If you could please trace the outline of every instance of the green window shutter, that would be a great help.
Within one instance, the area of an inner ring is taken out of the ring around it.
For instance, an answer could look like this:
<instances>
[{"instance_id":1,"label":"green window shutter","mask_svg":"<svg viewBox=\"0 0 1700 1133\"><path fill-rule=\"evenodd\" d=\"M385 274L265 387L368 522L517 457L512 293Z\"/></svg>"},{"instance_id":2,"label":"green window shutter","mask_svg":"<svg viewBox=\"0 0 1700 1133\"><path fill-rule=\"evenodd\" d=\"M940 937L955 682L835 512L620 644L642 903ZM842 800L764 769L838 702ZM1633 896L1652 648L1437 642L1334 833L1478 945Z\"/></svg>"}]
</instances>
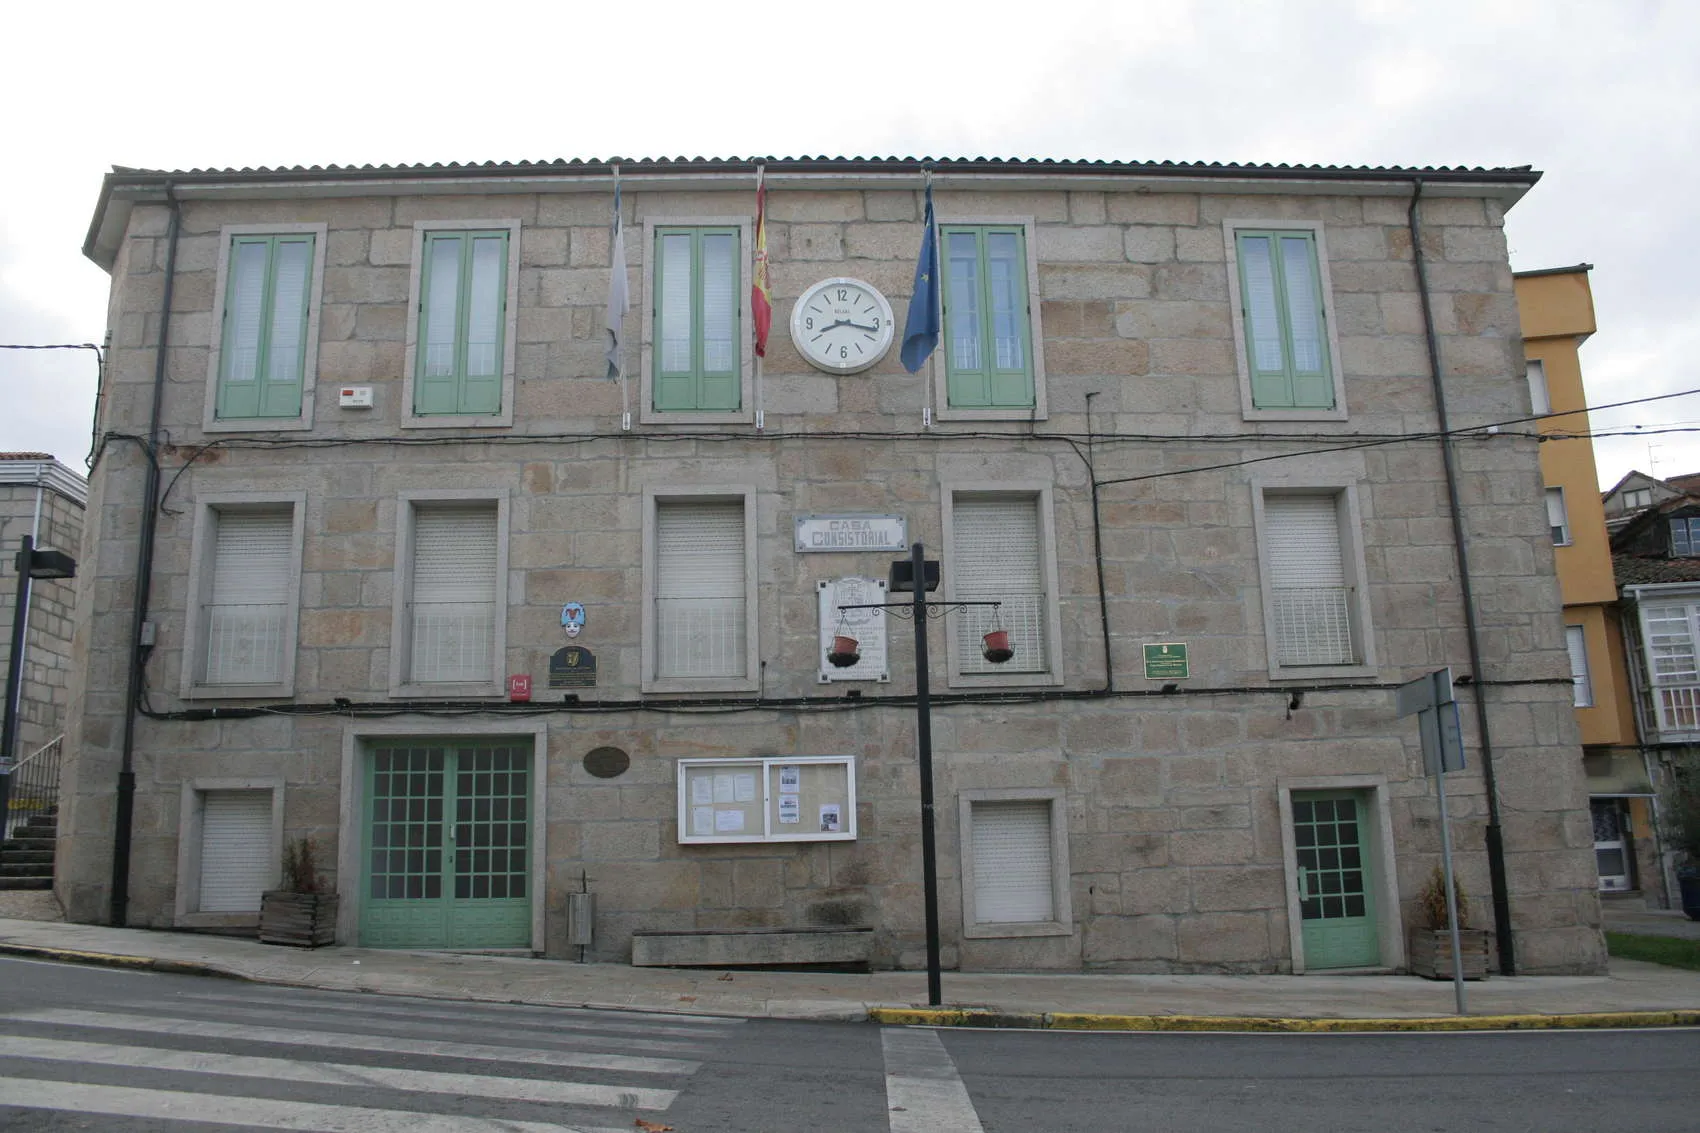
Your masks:
<instances>
[{"instance_id":1,"label":"green window shutter","mask_svg":"<svg viewBox=\"0 0 1700 1133\"><path fill-rule=\"evenodd\" d=\"M655 298L653 341L652 401L656 411L737 411L741 406L742 361L740 235L737 228L665 228L656 232L653 291Z\"/></svg>"},{"instance_id":2,"label":"green window shutter","mask_svg":"<svg viewBox=\"0 0 1700 1133\"><path fill-rule=\"evenodd\" d=\"M508 232L429 232L424 241L415 370L415 412L421 415L448 414L495 414L500 412L505 348Z\"/></svg>"},{"instance_id":3,"label":"green window shutter","mask_svg":"<svg viewBox=\"0 0 1700 1133\"><path fill-rule=\"evenodd\" d=\"M1018 226L944 226L941 230L944 245L946 281L944 302L947 394L951 408L1030 408L1036 403L1030 344L1030 317L1024 231Z\"/></svg>"},{"instance_id":4,"label":"green window shutter","mask_svg":"<svg viewBox=\"0 0 1700 1133\"><path fill-rule=\"evenodd\" d=\"M228 263L219 378L215 413L219 419L296 417L300 416L315 238L310 234L281 236L239 236L232 239Z\"/></svg>"},{"instance_id":5,"label":"green window shutter","mask_svg":"<svg viewBox=\"0 0 1700 1133\"><path fill-rule=\"evenodd\" d=\"M1333 408L1334 387L1314 233L1303 231L1241 231L1235 233L1240 278L1242 311L1253 404L1257 408Z\"/></svg>"}]
</instances>

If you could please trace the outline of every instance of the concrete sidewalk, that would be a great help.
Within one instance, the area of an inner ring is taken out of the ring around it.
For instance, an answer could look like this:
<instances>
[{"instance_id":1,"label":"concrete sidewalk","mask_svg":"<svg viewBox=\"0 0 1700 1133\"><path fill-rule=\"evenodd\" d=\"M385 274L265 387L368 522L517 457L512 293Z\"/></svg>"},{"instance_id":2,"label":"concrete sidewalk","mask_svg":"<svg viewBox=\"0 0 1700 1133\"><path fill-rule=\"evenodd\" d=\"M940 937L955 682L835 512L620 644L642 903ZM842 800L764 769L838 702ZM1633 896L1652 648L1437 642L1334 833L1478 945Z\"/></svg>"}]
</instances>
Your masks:
<instances>
[{"instance_id":1,"label":"concrete sidewalk","mask_svg":"<svg viewBox=\"0 0 1700 1133\"><path fill-rule=\"evenodd\" d=\"M924 972L831 973L660 969L472 955L334 947L310 951L264 945L254 940L53 922L0 919L0 954L224 976L277 985L446 999L793 1019L1012 1025L1110 1029L1452 1029L1465 1021L1453 1018L1453 985L1409 976L1207 976L944 973L945 1012L909 1010L926 1003ZM1466 985L1471 1028L1630 1025L1700 1025L1700 972L1614 959L1609 975L1596 977L1495 977Z\"/></svg>"}]
</instances>

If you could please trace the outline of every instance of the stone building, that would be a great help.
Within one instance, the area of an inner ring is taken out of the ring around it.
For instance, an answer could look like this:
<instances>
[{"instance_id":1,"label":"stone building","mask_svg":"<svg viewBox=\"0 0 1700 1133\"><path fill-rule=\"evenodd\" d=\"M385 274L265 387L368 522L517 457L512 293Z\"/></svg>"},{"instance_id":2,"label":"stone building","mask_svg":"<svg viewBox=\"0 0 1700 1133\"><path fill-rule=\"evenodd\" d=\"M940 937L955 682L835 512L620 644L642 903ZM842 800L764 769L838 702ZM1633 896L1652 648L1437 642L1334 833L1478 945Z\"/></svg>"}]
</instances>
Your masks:
<instances>
[{"instance_id":1,"label":"stone building","mask_svg":"<svg viewBox=\"0 0 1700 1133\"><path fill-rule=\"evenodd\" d=\"M18 582L15 561L23 536L30 536L38 548L62 550L75 556L81 544L87 481L45 452L0 453L0 674L9 663ZM16 756L22 760L60 735L65 727L71 671L72 622L75 602L74 583L58 580L36 580L31 587L20 678Z\"/></svg>"},{"instance_id":2,"label":"stone building","mask_svg":"<svg viewBox=\"0 0 1700 1133\"><path fill-rule=\"evenodd\" d=\"M653 933L721 933L679 947L755 948L757 930L833 929L876 965L919 966L924 942L913 625L869 609L913 541L938 563L946 616L928 625L944 960L961 968L1188 972L1401 968L1416 892L1440 856L1440 830L1413 720L1395 718L1393 687L1443 665L1456 670L1470 765L1449 782L1463 885L1523 972L1598 972L1604 957L1571 682L1534 439L1488 426L1531 411L1501 218L1539 177L1521 169L1392 169L1059 162L778 159L172 172L117 169L106 178L84 251L112 273L112 376L102 397L82 600L84 647L58 889L73 919L217 928L248 927L285 838L313 836L333 865L343 942L625 960ZM943 328L937 350L912 374L897 348L917 275L928 171L935 199ZM773 325L764 359L752 347L757 164L764 165ZM631 297L611 380L605 322L615 273ZM590 943L570 941L566 897L584 887L596 898ZM858 638L860 661L840 670L824 657L835 632ZM1003 629L1015 652L1003 665L982 657L981 636ZM1456 495L1470 574L1463 587L1450 501ZM137 540L152 537L151 574L137 579ZM609 269L617 199L624 272Z\"/></svg>"}]
</instances>

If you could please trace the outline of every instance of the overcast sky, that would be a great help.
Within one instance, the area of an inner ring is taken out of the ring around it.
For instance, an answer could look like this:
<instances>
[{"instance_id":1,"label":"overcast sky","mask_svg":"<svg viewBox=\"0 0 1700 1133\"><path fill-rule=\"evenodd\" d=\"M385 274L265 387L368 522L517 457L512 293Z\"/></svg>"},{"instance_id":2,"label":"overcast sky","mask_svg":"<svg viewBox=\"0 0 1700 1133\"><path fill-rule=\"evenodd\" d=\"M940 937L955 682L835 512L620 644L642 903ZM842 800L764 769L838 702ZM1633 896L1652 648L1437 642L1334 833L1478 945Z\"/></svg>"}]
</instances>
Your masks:
<instances>
[{"instance_id":1,"label":"overcast sky","mask_svg":"<svg viewBox=\"0 0 1700 1133\"><path fill-rule=\"evenodd\" d=\"M0 81L7 122L0 166L0 343L98 343L103 336L108 277L79 253L104 171L114 164L154 168L666 156L970 156L1407 165L1532 165L1546 174L1506 221L1516 270L1590 262L1599 329L1582 355L1592 405L1700 386L1700 272L1672 254L1692 247L1700 189L1700 4L1690 0L1287 0L1283 3L1125 0L773 3L483 3L461 6L299 2L289 5L182 2L152 7L97 3L20 5L7 13L8 60ZM95 368L89 351L0 352L0 450L46 450L80 473L87 452ZM1599 475L1607 487L1632 467L1667 475L1700 470L1700 431L1598 440ZM1595 430L1700 426L1700 395L1594 415Z\"/></svg>"}]
</instances>

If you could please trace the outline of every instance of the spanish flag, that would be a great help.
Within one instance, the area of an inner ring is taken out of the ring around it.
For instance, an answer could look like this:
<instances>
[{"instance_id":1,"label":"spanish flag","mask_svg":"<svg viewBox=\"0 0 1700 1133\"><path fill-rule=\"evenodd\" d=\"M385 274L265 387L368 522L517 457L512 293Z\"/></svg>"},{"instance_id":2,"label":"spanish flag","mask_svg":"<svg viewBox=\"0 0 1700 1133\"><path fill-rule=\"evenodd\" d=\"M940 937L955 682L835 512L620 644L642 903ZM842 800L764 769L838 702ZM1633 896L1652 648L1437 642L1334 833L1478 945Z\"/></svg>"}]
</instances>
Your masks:
<instances>
[{"instance_id":1,"label":"spanish flag","mask_svg":"<svg viewBox=\"0 0 1700 1133\"><path fill-rule=\"evenodd\" d=\"M765 222L765 188L764 179L765 167L758 166L757 174L754 264L752 276L751 307L754 330L754 347L756 355L764 357L772 320L772 306L768 275L768 258Z\"/></svg>"}]
</instances>

